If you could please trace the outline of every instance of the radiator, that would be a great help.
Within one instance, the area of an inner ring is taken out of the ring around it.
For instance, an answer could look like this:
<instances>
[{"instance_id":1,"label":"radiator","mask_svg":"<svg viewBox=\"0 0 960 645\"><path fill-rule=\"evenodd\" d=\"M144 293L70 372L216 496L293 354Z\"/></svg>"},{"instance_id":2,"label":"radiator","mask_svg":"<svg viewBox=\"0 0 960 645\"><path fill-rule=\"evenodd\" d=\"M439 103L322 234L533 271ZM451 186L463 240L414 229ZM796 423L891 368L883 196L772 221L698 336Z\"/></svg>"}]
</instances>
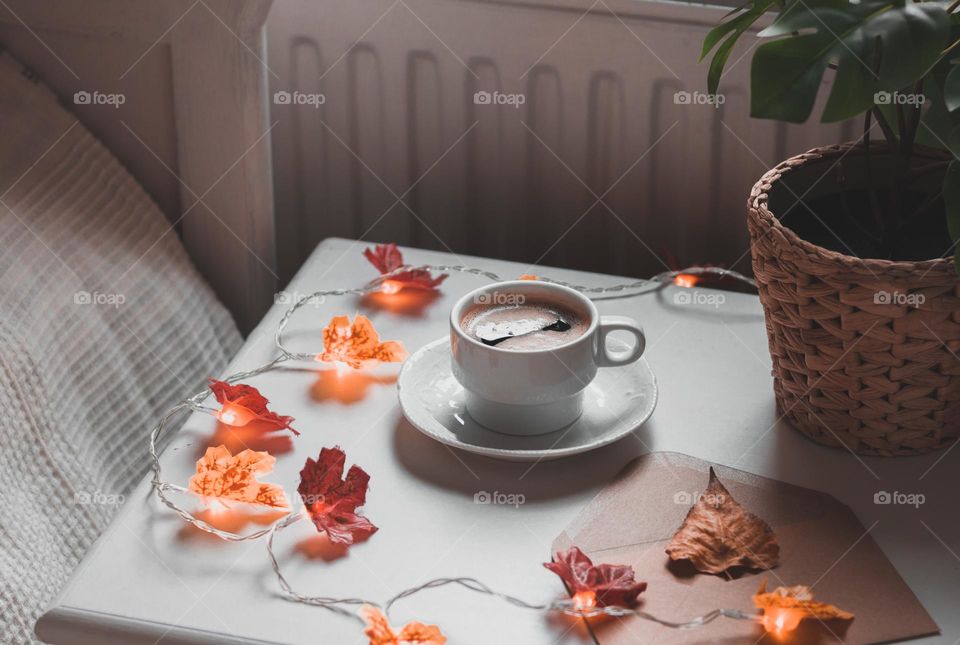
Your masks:
<instances>
[{"instance_id":1,"label":"radiator","mask_svg":"<svg viewBox=\"0 0 960 645\"><path fill-rule=\"evenodd\" d=\"M766 169L795 152L857 136L852 124L790 126L748 118L749 52L758 40L749 33L731 57L719 98L705 96L706 63L696 62L704 34L728 9L703 5L619 0L538 0L516 1L444 0L283 0L274 4L268 23L272 137L280 279L288 279L319 240L331 236L387 241L449 251L637 276L695 263L708 263L749 271L749 251L745 223L745 202L751 185Z\"/></svg>"}]
</instances>

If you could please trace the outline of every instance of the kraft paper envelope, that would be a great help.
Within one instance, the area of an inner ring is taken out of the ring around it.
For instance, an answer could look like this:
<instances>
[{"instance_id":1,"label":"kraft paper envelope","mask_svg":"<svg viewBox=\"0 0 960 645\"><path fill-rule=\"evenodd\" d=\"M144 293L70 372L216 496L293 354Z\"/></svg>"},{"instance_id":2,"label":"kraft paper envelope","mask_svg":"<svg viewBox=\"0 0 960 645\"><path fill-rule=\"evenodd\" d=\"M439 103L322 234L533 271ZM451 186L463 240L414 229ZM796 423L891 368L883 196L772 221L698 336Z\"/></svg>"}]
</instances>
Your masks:
<instances>
[{"instance_id":1,"label":"kraft paper envelope","mask_svg":"<svg viewBox=\"0 0 960 645\"><path fill-rule=\"evenodd\" d=\"M764 577L770 589L780 586L812 585L815 598L855 614L854 621L806 621L786 638L765 637L758 623L722 618L694 630L673 630L635 617L590 619L589 629L602 645L645 643L721 643L727 645L770 643L882 643L939 633L938 627L850 509L828 495L724 467L714 467L719 479L742 506L767 521L780 539L780 565L771 571L741 572L735 577L698 574L686 563L671 563L664 551L698 493L707 487L709 462L673 453L653 453L631 462L580 514L553 543L554 552L578 545L595 563L630 564L640 580L650 583L641 597L640 608L662 619L682 622L721 607L755 612L751 599Z\"/></svg>"}]
</instances>

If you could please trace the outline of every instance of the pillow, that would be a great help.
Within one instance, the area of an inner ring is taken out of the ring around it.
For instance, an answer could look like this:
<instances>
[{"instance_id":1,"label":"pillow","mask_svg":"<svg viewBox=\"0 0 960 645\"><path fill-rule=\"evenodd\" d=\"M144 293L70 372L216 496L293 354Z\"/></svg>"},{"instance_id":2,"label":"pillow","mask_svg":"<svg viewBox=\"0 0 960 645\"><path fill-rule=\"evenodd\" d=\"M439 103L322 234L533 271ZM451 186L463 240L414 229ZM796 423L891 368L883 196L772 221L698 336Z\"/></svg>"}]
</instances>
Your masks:
<instances>
[{"instance_id":1,"label":"pillow","mask_svg":"<svg viewBox=\"0 0 960 645\"><path fill-rule=\"evenodd\" d=\"M147 437L161 412L205 385L205 378L218 374L242 343L232 319L194 269L176 235L156 205L118 161L45 88L7 54L0 54L0 251L0 503L0 643L33 642L33 622L122 502L123 496L148 468Z\"/></svg>"}]
</instances>

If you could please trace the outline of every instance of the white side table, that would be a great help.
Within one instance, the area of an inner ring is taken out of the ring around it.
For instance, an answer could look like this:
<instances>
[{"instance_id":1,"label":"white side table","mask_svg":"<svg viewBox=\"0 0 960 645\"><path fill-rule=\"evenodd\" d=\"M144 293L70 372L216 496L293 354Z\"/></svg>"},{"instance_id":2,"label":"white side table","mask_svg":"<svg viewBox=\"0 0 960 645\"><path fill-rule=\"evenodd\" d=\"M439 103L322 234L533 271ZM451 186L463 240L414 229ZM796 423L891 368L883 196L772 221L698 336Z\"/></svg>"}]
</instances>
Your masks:
<instances>
[{"instance_id":1,"label":"white side table","mask_svg":"<svg viewBox=\"0 0 960 645\"><path fill-rule=\"evenodd\" d=\"M501 462L453 451L422 436L403 419L393 386L373 383L361 402L315 401L310 392L318 377L313 371L277 370L250 381L265 392L276 410L295 416L301 433L268 478L294 493L304 459L335 443L372 475L365 513L381 530L339 559L308 558L294 546L316 533L309 522L300 522L277 535L277 551L290 582L303 593L386 599L398 591L438 576L474 576L496 589L540 603L563 593L559 581L539 564L549 559L549 543L582 507L629 460L648 451L675 451L830 493L852 507L942 629L943 636L923 642L955 643L960 636L960 518L955 497L960 489L960 450L913 458L863 458L812 443L776 419L762 311L756 296L708 291L723 296L723 304L675 304L673 287L656 294L598 302L601 313L629 314L642 321L648 336L647 358L659 379L661 398L653 419L631 436L589 455L534 465ZM129 496L126 504L38 624L40 637L53 643L365 643L360 623L326 610L282 600L262 542L228 543L192 531L153 497L147 476ZM450 587L421 593L395 606L394 622L416 619L439 624L452 643L582 643L584 636L534 612L482 595ZM420 312L368 312L385 339L401 339L411 352L446 333L449 308L459 295L482 283L475 277L455 273L443 284L441 296ZM332 238L322 243L286 290L300 296L323 288L359 286L376 274L361 255L364 243ZM163 454L165 480L185 484L215 423L210 416L194 414ZM357 312L356 300L346 298L303 309L291 324L291 346L305 350L321 346L320 331L334 314ZM286 306L274 306L249 338L227 372L258 366L274 356L273 333ZM404 252L408 263L466 263L512 278L530 269L522 264L409 249ZM873 504L879 490L924 493L927 502L918 509ZM624 279L539 266L534 272L587 285L613 284ZM520 507L474 504L479 491L524 494L527 503ZM131 429L132 440L146 441L149 428Z\"/></svg>"}]
</instances>

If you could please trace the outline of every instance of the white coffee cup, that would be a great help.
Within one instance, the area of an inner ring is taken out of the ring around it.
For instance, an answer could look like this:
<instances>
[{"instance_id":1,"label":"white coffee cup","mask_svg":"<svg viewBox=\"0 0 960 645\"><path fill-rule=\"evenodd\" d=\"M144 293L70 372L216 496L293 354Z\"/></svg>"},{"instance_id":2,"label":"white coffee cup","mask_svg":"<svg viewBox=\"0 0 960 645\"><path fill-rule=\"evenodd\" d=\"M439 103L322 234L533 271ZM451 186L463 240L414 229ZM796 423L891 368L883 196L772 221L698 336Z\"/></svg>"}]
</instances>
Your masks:
<instances>
[{"instance_id":1,"label":"white coffee cup","mask_svg":"<svg viewBox=\"0 0 960 645\"><path fill-rule=\"evenodd\" d=\"M596 376L598 368L626 365L639 359L645 348L644 332L638 321L622 316L600 316L594 303L576 290L547 282L518 280L487 285L465 295L453 307L450 318L453 375L465 389L467 411L474 420L492 430L513 435L534 435L555 431L576 421L582 413L583 391ZM570 310L589 323L584 333L563 344L544 349L511 350L485 344L466 333L461 326L461 320L470 309L487 304L519 303L525 301L552 304ZM607 335L614 331L627 331L635 337L635 343L628 349L613 351L607 347Z\"/></svg>"}]
</instances>

